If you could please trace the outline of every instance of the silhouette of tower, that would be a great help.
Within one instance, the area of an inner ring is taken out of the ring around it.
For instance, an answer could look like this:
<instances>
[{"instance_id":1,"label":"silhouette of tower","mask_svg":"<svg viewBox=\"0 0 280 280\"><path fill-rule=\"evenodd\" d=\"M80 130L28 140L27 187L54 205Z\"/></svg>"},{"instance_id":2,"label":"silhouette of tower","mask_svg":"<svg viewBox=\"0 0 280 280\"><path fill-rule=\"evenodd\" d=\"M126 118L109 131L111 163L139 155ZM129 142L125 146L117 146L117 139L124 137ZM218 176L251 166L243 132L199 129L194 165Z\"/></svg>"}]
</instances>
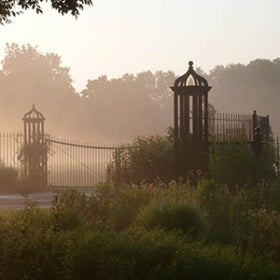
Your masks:
<instances>
[{"instance_id":1,"label":"silhouette of tower","mask_svg":"<svg viewBox=\"0 0 280 280\"><path fill-rule=\"evenodd\" d=\"M174 139L175 161L175 170L177 177L181 176L184 178L187 171L190 170L207 169L208 149L208 93L211 88L205 78L198 75L193 68L193 62L190 60L188 72L175 80L174 85L171 89L174 93Z\"/></svg>"},{"instance_id":2,"label":"silhouette of tower","mask_svg":"<svg viewBox=\"0 0 280 280\"><path fill-rule=\"evenodd\" d=\"M24 173L25 177L32 186L40 188L46 186L47 182L47 147L45 142L44 127L44 123L45 119L42 113L36 110L35 105L33 105L31 110L26 113L23 118L24 124L24 144L22 152L23 156L24 168Z\"/></svg>"}]
</instances>

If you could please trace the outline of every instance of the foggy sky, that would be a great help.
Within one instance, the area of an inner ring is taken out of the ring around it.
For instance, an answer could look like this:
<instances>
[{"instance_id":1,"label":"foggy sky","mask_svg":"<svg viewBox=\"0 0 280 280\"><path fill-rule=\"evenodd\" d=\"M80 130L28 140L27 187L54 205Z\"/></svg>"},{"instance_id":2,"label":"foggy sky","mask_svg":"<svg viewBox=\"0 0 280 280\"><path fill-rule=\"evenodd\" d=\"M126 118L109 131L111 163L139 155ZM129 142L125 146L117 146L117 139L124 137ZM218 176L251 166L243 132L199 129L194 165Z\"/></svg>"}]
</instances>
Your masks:
<instances>
[{"instance_id":1,"label":"foggy sky","mask_svg":"<svg viewBox=\"0 0 280 280\"><path fill-rule=\"evenodd\" d=\"M280 43L280 18L278 14L280 7L280 2L276 0L265 1L261 0L232 1L216 0L209 1L167 0L145 0L141 1L121 0L95 0L93 6L85 9L77 20L69 16L62 16L48 8L44 9L44 15L37 15L32 11L27 12L23 15L13 19L12 24L0 26L0 60L4 57L5 43L12 43L37 45L39 50L45 52L54 52L60 55L65 66L70 67L74 85L78 91L84 88L88 79L93 79L105 73L109 77L118 77L125 73L136 73L146 70L172 70L179 75L185 72L188 60L193 59L196 65L208 71L218 64L226 65L230 63L247 63L256 58L265 58L272 59L279 57Z\"/></svg>"}]
</instances>

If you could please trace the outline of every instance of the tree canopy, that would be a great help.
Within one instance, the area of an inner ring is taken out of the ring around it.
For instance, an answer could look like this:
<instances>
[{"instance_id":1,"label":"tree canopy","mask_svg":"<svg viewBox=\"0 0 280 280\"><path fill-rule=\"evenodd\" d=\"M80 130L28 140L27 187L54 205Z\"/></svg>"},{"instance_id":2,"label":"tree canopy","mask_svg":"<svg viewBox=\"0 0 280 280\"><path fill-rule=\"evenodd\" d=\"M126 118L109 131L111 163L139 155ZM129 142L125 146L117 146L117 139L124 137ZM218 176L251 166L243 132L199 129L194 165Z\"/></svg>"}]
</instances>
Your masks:
<instances>
[{"instance_id":1,"label":"tree canopy","mask_svg":"<svg viewBox=\"0 0 280 280\"><path fill-rule=\"evenodd\" d=\"M35 103L37 109L43 113L47 120L48 132L61 137L84 139L99 139L110 142L128 141L139 135L148 135L156 133L162 134L166 132L166 128L172 124L172 98L169 86L174 82L175 76L173 72L165 72L159 71L155 73L148 71L142 72L135 75L125 73L121 78L108 79L105 75L89 81L86 87L79 95L73 86L69 68L62 66L61 58L55 53L42 53L30 45L20 46L16 44L7 44L6 55L1 62L2 66L0 70L0 126L4 129L19 129L21 116Z\"/></svg>"},{"instance_id":2,"label":"tree canopy","mask_svg":"<svg viewBox=\"0 0 280 280\"><path fill-rule=\"evenodd\" d=\"M9 23L11 20L11 18L23 13L26 10L30 9L35 10L38 14L43 12L42 7L42 2L50 2L52 8L58 12L63 15L69 13L76 17L77 17L82 9L86 6L92 5L92 0L6 0L2 1L0 0L0 24Z\"/></svg>"},{"instance_id":3,"label":"tree canopy","mask_svg":"<svg viewBox=\"0 0 280 280\"><path fill-rule=\"evenodd\" d=\"M90 130L95 130L102 131L105 137L112 137L116 139L121 136L125 139L132 139L138 135L160 133L165 132L167 127L172 124L172 102L171 93L169 86L174 82L175 76L173 72L165 72L159 71L155 73L148 71L144 71L136 75L126 74L119 78L109 80L105 75L95 80L88 80L87 88L83 90L81 95L84 110L87 114L87 118L94 121L89 121L89 126Z\"/></svg>"},{"instance_id":4,"label":"tree canopy","mask_svg":"<svg viewBox=\"0 0 280 280\"><path fill-rule=\"evenodd\" d=\"M255 59L246 65L242 64L232 64L225 66L217 66L212 70L207 78L209 83L212 87L209 96L209 100L219 112L223 112L247 114L251 114L255 109L259 115L269 114L271 121L273 131L280 135L279 107L280 97L280 57L273 60L263 59Z\"/></svg>"},{"instance_id":5,"label":"tree canopy","mask_svg":"<svg viewBox=\"0 0 280 280\"><path fill-rule=\"evenodd\" d=\"M69 73L69 68L61 66L61 58L57 55L53 53L42 54L35 48L29 45L20 47L16 44L7 44L5 57L2 61L2 69L0 73L1 102L0 107L0 121L5 127L9 127L15 129L15 117L19 120L24 112L30 109L31 104L35 103L40 111L45 115L49 123L54 127L54 131L58 131L60 124L56 121L60 118L63 129L67 129L67 119L75 123L76 119L73 115L74 108L78 112L79 104L79 99L72 85L72 80Z\"/></svg>"}]
</instances>

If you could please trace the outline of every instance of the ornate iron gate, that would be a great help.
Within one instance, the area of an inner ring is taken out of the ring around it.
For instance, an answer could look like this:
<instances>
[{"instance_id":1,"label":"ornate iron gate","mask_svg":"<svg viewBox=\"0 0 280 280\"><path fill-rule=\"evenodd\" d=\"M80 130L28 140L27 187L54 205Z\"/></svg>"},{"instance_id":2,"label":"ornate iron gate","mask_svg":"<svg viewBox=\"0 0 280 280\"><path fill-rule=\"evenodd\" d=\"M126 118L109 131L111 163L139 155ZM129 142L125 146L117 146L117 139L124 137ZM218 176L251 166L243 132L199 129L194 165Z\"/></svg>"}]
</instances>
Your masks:
<instances>
[{"instance_id":1,"label":"ornate iron gate","mask_svg":"<svg viewBox=\"0 0 280 280\"><path fill-rule=\"evenodd\" d=\"M49 187L92 187L96 184L118 178L122 163L121 150L126 148L122 146L105 145L101 144L97 145L47 136L44 130L44 116L34 107L24 115L24 134L18 133L0 133L0 167L7 167L17 169L20 178L25 180L36 188ZM188 85L188 78L197 79L190 63L190 72L178 79L173 88L175 95L175 129L174 133L175 143L175 171L177 175L182 175L187 168L202 168L207 165L207 159L208 145L212 143L231 142L240 142L249 141L257 154L261 151L263 144L272 144L272 137L270 132L269 117L258 116L254 110L253 115L219 114L208 105L207 96L210 87L195 80L196 85ZM277 169L279 174L279 142L277 142Z\"/></svg>"},{"instance_id":2,"label":"ornate iron gate","mask_svg":"<svg viewBox=\"0 0 280 280\"><path fill-rule=\"evenodd\" d=\"M92 187L98 183L107 181L111 178L108 173L108 168L113 159L114 152L116 148L111 145L94 145L71 140L64 140L46 135L44 129L44 123L45 119L42 113L36 110L34 104L31 110L26 113L23 118L24 126L23 142L18 150L18 158L22 162L23 178L29 183L38 188L47 187Z\"/></svg>"},{"instance_id":3,"label":"ornate iron gate","mask_svg":"<svg viewBox=\"0 0 280 280\"><path fill-rule=\"evenodd\" d=\"M116 147L108 145L94 145L77 141L69 140L63 140L59 138L50 137L46 137L46 141L49 153L48 158L48 172L47 181L49 187L61 187L65 186L72 187L92 187L98 183L105 182L110 180L110 176L108 168L113 159L114 152Z\"/></svg>"}]
</instances>

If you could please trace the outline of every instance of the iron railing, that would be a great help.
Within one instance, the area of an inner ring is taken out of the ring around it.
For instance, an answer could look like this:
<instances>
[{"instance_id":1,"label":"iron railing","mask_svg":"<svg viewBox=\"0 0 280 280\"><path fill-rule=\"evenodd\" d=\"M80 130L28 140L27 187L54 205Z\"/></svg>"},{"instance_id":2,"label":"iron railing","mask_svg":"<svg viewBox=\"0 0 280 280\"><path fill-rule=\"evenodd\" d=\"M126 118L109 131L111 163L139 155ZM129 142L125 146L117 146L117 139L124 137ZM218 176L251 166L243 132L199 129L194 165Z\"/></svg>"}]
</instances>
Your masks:
<instances>
[{"instance_id":1,"label":"iron railing","mask_svg":"<svg viewBox=\"0 0 280 280\"><path fill-rule=\"evenodd\" d=\"M105 182L112 179L110 170L115 168L116 175L122 163L122 160L118 152L121 146L98 144L94 145L89 143L71 140L66 140L59 138L46 135L44 145L47 145L47 187L91 187L101 182ZM235 142L239 142L243 141L254 142L254 132L257 127L261 129L263 143L272 143L268 117L258 116L254 111L254 115L247 115L229 114L212 112L209 114L208 125L209 143L216 143L228 141ZM22 133L10 132L0 132L0 167L10 167L16 169L20 178L24 173L22 153L24 144L24 137ZM279 174L279 141L276 141L277 145L276 149L277 155L277 169Z\"/></svg>"},{"instance_id":2,"label":"iron railing","mask_svg":"<svg viewBox=\"0 0 280 280\"><path fill-rule=\"evenodd\" d=\"M63 139L52 137L47 137L46 142L48 146L48 187L55 187L65 186L74 187L91 187L99 183L109 181L108 167L113 159L113 154L116 148L112 145L98 144L94 145L84 142Z\"/></svg>"},{"instance_id":3,"label":"iron railing","mask_svg":"<svg viewBox=\"0 0 280 280\"><path fill-rule=\"evenodd\" d=\"M253 120L252 115L231 114L225 113L216 113L209 114L208 124L209 138L209 142L223 142L227 141L234 142L249 141L249 142L253 141L254 130L253 125Z\"/></svg>"},{"instance_id":4,"label":"iron railing","mask_svg":"<svg viewBox=\"0 0 280 280\"><path fill-rule=\"evenodd\" d=\"M11 132L1 132L0 135L0 167L7 167L14 168L20 172L22 171L22 163L20 160L20 156L21 150L23 146L23 133Z\"/></svg>"}]
</instances>

